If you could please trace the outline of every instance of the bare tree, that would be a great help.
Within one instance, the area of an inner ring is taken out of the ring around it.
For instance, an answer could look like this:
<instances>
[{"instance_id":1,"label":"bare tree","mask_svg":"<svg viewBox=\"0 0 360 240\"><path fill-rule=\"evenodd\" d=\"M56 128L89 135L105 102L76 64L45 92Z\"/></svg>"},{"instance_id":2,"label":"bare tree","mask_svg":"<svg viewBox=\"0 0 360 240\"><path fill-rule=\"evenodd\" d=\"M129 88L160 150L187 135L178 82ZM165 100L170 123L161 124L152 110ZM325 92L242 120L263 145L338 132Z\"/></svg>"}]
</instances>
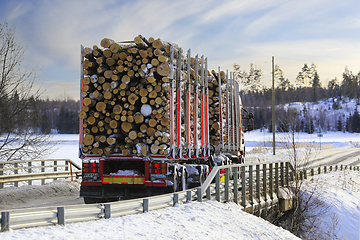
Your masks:
<instances>
[{"instance_id":1,"label":"bare tree","mask_svg":"<svg viewBox=\"0 0 360 240\"><path fill-rule=\"evenodd\" d=\"M41 115L34 114L36 101L39 99L41 93L39 88L34 87L38 80L35 69L30 68L25 65L25 49L18 44L15 35L15 29L9 27L6 22L0 25L0 161L16 160L23 159L33 159L38 157L49 149L49 145L47 145L45 141L48 136L43 134L35 128L33 122L39 120Z\"/></svg>"},{"instance_id":2,"label":"bare tree","mask_svg":"<svg viewBox=\"0 0 360 240\"><path fill-rule=\"evenodd\" d=\"M328 211L329 207L324 205L318 193L318 185L317 183L313 189L305 189L302 187L305 176L303 174L305 170L310 168L311 159L310 156L313 151L313 146L310 144L306 144L302 146L298 143L296 128L300 123L301 119L297 117L298 114L296 110L289 109L287 112L286 119L289 130L284 135L283 141L287 150L290 162L293 168L292 170L294 178L290 189L293 195L293 208L287 212L279 214L275 219L273 223L282 227L288 230L297 236L303 239L324 239L322 230L320 227L321 217Z\"/></svg>"}]
</instances>

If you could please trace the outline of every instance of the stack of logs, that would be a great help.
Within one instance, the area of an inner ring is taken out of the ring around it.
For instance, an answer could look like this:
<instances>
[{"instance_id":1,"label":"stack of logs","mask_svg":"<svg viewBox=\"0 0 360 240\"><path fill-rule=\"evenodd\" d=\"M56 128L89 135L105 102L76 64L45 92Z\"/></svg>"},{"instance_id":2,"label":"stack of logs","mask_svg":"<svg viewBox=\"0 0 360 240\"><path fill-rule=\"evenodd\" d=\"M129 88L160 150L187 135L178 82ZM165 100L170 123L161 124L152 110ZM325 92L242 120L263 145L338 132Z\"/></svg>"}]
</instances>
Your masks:
<instances>
[{"instance_id":1,"label":"stack of logs","mask_svg":"<svg viewBox=\"0 0 360 240\"><path fill-rule=\"evenodd\" d=\"M212 71L212 77L207 79L209 79L208 83L209 93L208 99L209 103L209 132L210 144L214 145L215 146L219 145L220 141L220 122L219 117L220 119L219 108L219 88L218 73L216 73L213 69ZM223 89L222 94L223 118L226 117L224 113L225 107L225 96L224 87L226 83L225 74L222 70L220 73L222 88ZM224 123L223 125L223 131L224 129ZM223 122L225 122L224 119ZM224 133L223 136L225 135Z\"/></svg>"},{"instance_id":2,"label":"stack of logs","mask_svg":"<svg viewBox=\"0 0 360 240\"><path fill-rule=\"evenodd\" d=\"M147 39L139 35L132 42L119 43L107 38L102 39L100 44L102 48L95 45L91 48L84 48L82 53L84 58L83 65L83 79L81 92L82 102L82 110L79 115L83 122L82 151L86 154L97 154L101 155L116 154L145 156L149 154L157 154L168 155L170 151L170 136L169 132L170 106L170 44L154 38ZM218 104L219 92L216 76L209 83L209 116L211 143L217 145L219 138L219 123ZM183 64L187 57L182 57ZM195 91L193 86L190 91ZM183 111L185 106L181 104ZM192 80L194 77L192 70Z\"/></svg>"}]
</instances>

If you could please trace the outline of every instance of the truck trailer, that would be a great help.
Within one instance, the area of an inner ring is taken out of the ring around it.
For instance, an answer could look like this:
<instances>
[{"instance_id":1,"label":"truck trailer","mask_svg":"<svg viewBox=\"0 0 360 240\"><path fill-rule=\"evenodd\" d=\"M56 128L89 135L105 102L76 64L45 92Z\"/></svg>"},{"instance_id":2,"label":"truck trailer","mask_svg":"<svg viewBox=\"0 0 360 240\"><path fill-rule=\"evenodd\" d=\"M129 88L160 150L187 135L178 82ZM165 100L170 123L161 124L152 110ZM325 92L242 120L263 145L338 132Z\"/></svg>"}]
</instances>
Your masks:
<instances>
[{"instance_id":1,"label":"truck trailer","mask_svg":"<svg viewBox=\"0 0 360 240\"><path fill-rule=\"evenodd\" d=\"M190 187L199 186L203 183L213 167L218 165L243 163L245 159L244 132L253 130L253 114L243 108L239 94L240 86L231 72L208 70L208 59L203 56L191 56L190 48L186 53L175 44L152 38L148 39L140 35L132 41L116 42L108 37L101 40L100 46L86 47L81 46L81 65L80 128L79 155L82 160L82 180L80 194L86 203L105 202L185 190Z\"/></svg>"}]
</instances>

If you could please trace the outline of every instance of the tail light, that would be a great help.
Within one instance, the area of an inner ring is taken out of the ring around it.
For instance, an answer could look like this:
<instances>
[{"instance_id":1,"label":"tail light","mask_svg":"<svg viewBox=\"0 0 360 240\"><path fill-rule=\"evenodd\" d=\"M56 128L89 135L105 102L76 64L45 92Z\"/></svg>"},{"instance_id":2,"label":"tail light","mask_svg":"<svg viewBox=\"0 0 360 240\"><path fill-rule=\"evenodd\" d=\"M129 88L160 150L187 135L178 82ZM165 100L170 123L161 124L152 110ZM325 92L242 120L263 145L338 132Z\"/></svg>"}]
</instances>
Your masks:
<instances>
[{"instance_id":1,"label":"tail light","mask_svg":"<svg viewBox=\"0 0 360 240\"><path fill-rule=\"evenodd\" d=\"M84 173L98 173L99 171L99 163L93 162L89 163L83 163L83 167L82 169Z\"/></svg>"},{"instance_id":2,"label":"tail light","mask_svg":"<svg viewBox=\"0 0 360 240\"><path fill-rule=\"evenodd\" d=\"M220 170L220 174L225 174L225 170Z\"/></svg>"},{"instance_id":3,"label":"tail light","mask_svg":"<svg viewBox=\"0 0 360 240\"><path fill-rule=\"evenodd\" d=\"M166 174L167 172L167 163L152 163L151 166L151 173L154 174Z\"/></svg>"}]
</instances>

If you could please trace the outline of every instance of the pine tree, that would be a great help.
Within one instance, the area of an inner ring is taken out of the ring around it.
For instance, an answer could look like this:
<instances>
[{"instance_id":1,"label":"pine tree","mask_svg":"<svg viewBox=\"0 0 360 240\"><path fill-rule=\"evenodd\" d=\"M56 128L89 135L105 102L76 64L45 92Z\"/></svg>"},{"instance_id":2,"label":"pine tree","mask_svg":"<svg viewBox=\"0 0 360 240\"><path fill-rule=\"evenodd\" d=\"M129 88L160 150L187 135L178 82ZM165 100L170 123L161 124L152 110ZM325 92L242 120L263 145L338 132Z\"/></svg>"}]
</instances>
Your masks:
<instances>
[{"instance_id":1,"label":"pine tree","mask_svg":"<svg viewBox=\"0 0 360 240\"><path fill-rule=\"evenodd\" d=\"M339 117L336 125L336 130L338 131L342 131L343 129L343 125L341 117Z\"/></svg>"},{"instance_id":2,"label":"pine tree","mask_svg":"<svg viewBox=\"0 0 360 240\"><path fill-rule=\"evenodd\" d=\"M360 118L359 113L357 109L357 108L356 106L355 111L352 118L352 132L360 133Z\"/></svg>"}]
</instances>

